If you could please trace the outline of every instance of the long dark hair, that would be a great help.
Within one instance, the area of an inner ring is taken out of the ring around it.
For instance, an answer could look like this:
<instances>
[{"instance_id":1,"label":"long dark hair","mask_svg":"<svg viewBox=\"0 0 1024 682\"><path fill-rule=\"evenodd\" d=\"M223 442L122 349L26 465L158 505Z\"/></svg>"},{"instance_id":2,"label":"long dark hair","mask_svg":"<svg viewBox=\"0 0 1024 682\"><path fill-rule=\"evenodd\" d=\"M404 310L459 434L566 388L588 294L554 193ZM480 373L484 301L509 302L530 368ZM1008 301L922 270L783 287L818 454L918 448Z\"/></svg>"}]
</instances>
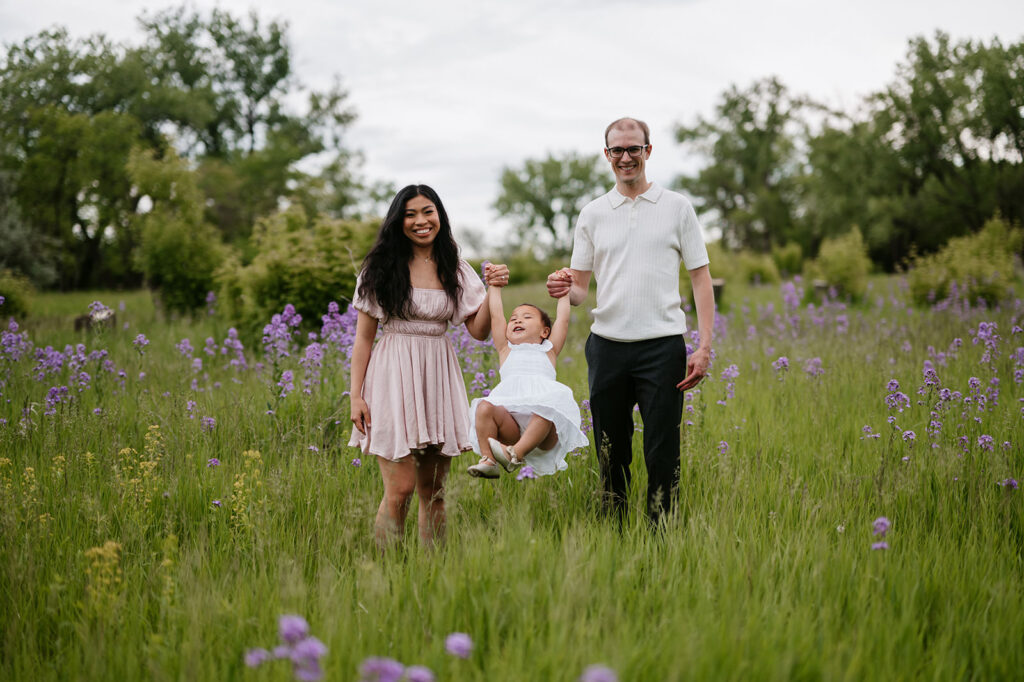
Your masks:
<instances>
[{"instance_id":1,"label":"long dark hair","mask_svg":"<svg viewBox=\"0 0 1024 682\"><path fill-rule=\"evenodd\" d=\"M374 300L389 317L408 318L411 312L410 307L412 289L409 271L409 262L413 256L411 243L404 233L406 202L419 195L433 203L437 210L440 228L434 241L432 259L436 265L438 276L454 310L462 288L458 280L459 250L454 239L447 214L438 195L431 187L424 185L408 185L396 194L381 225L376 242L364 260L358 293L361 297Z\"/></svg>"}]
</instances>

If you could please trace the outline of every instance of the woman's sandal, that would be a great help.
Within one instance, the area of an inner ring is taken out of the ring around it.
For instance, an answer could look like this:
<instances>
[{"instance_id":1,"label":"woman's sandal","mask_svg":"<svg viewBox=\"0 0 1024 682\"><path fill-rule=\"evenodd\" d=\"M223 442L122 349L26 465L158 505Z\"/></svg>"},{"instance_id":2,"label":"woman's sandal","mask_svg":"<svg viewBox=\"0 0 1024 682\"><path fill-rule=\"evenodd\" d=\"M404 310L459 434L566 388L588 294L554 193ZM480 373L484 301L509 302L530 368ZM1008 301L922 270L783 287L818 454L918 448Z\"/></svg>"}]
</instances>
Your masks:
<instances>
[{"instance_id":1,"label":"woman's sandal","mask_svg":"<svg viewBox=\"0 0 1024 682\"><path fill-rule=\"evenodd\" d=\"M488 438L488 442L490 446L492 455L497 463L501 465L508 473L519 467L523 463L516 454L512 446L506 446L502 444L494 438Z\"/></svg>"}]
</instances>

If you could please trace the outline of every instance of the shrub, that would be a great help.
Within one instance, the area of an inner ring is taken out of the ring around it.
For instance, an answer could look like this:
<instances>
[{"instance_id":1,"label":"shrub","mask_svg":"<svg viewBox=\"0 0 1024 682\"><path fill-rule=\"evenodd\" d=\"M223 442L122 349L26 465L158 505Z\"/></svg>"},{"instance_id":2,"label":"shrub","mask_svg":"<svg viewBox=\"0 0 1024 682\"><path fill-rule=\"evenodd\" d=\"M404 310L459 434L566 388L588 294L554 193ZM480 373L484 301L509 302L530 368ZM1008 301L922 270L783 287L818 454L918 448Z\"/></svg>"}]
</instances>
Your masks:
<instances>
[{"instance_id":1,"label":"shrub","mask_svg":"<svg viewBox=\"0 0 1024 682\"><path fill-rule=\"evenodd\" d=\"M234 257L227 260L216 274L220 303L227 314L245 334L254 334L290 302L306 322L313 324L325 313L330 302L351 300L360 263L373 244L377 231L377 224L318 217L311 224L302 206L294 206L260 221L254 231L253 238L257 253L250 264L244 266Z\"/></svg>"},{"instance_id":2,"label":"shrub","mask_svg":"<svg viewBox=\"0 0 1024 682\"><path fill-rule=\"evenodd\" d=\"M7 269L0 271L0 297L4 298L0 308L0 320L5 321L10 318L23 319L29 314L31 296L34 292L31 282L27 278ZM6 328L6 324L1 324L2 328Z\"/></svg>"},{"instance_id":3,"label":"shrub","mask_svg":"<svg viewBox=\"0 0 1024 682\"><path fill-rule=\"evenodd\" d=\"M214 288L214 273L224 259L226 252L215 229L203 220L204 197L197 185L194 173L170 150L163 159L155 159L152 152L136 150L129 161L129 170L133 180L143 194L149 196L153 202L152 210L134 219L140 236L134 262L143 274L149 287L159 293L159 302L167 311L191 312L204 305L207 293Z\"/></svg>"},{"instance_id":4,"label":"shrub","mask_svg":"<svg viewBox=\"0 0 1024 682\"><path fill-rule=\"evenodd\" d=\"M972 302L982 299L992 304L1011 296L1019 262L1018 255L1024 242L1024 232L1019 228L1012 228L1002 219L996 217L989 220L978 233L951 239L939 252L912 258L908 275L911 297L917 304L926 304L948 298L953 292L954 284L959 295Z\"/></svg>"},{"instance_id":5,"label":"shrub","mask_svg":"<svg viewBox=\"0 0 1024 682\"><path fill-rule=\"evenodd\" d=\"M791 276L801 272L803 265L803 255L801 246L795 242L789 242L782 246L776 246L772 248L772 258L779 272L784 276Z\"/></svg>"},{"instance_id":6,"label":"shrub","mask_svg":"<svg viewBox=\"0 0 1024 682\"><path fill-rule=\"evenodd\" d=\"M821 246L818 256L813 262L805 265L805 276L809 279L823 279L828 285L837 289L840 295L854 299L861 299L866 294L868 277L871 270L871 262L867 252L867 248L859 228L853 227L849 232L836 237L825 239Z\"/></svg>"},{"instance_id":7,"label":"shrub","mask_svg":"<svg viewBox=\"0 0 1024 682\"><path fill-rule=\"evenodd\" d=\"M737 253L736 258L739 273L743 281L752 284L771 284L780 282L779 271L772 257L767 254L756 253L744 250Z\"/></svg>"},{"instance_id":8,"label":"shrub","mask_svg":"<svg viewBox=\"0 0 1024 682\"><path fill-rule=\"evenodd\" d=\"M487 259L496 262L503 262L509 267L509 284L519 284L545 282L549 274L561 268L569 265L568 259L556 260L558 261L539 259L531 253L526 251L522 251L507 256L503 261L497 258Z\"/></svg>"}]
</instances>

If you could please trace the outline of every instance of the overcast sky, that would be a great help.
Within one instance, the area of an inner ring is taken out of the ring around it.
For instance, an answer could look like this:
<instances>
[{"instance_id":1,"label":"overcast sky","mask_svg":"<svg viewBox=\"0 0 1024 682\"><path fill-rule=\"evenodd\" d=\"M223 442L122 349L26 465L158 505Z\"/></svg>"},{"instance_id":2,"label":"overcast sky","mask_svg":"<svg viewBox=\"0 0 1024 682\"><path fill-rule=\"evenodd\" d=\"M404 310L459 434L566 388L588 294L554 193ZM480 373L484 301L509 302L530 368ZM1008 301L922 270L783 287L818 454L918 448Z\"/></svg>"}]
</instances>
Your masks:
<instances>
[{"instance_id":1,"label":"overcast sky","mask_svg":"<svg viewBox=\"0 0 1024 682\"><path fill-rule=\"evenodd\" d=\"M351 130L349 144L366 155L364 174L402 186L417 181L435 186L457 228L479 229L491 243L501 243L505 230L492 208L502 167L553 152L600 152L604 125L621 115L636 116L651 124L654 149L647 176L667 186L679 172L695 168L671 139L672 126L711 114L718 95L732 83L744 87L759 78L775 74L791 90L846 109L891 81L911 37L945 31L955 38L1000 39L1004 44L1024 39L1024 3L1019 0L780 0L707 0L624 2L597 0L359 0L222 0L191 3L203 12L216 6L242 16L257 6L261 18L287 21L295 69L304 85L325 90L338 74L360 118ZM78 37L99 31L116 40L138 42L137 15L181 3L116 0L0 0L0 41L10 44L58 23Z\"/></svg>"}]
</instances>

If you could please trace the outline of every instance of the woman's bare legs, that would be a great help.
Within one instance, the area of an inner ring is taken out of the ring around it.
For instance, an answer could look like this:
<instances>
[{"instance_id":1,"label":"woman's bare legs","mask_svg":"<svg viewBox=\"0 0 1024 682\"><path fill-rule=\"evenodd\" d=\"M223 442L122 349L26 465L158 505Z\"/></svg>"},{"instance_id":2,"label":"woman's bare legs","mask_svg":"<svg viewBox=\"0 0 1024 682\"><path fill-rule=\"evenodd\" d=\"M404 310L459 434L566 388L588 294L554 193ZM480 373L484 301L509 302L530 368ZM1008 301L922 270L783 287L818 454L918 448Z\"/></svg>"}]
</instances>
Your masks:
<instances>
[{"instance_id":1,"label":"woman's bare legs","mask_svg":"<svg viewBox=\"0 0 1024 682\"><path fill-rule=\"evenodd\" d=\"M414 457L405 457L397 461L391 461L381 457L377 458L384 486L384 494L375 519L375 538L378 546L382 551L402 538L404 531L406 517L413 493L417 486L417 465Z\"/></svg>"},{"instance_id":2,"label":"woman's bare legs","mask_svg":"<svg viewBox=\"0 0 1024 682\"><path fill-rule=\"evenodd\" d=\"M439 448L431 447L423 455L414 455L417 464L416 471L416 489L419 499L418 525L421 542L428 548L444 540L446 529L446 518L444 494L444 482L450 468L451 458L440 454Z\"/></svg>"},{"instance_id":3,"label":"woman's bare legs","mask_svg":"<svg viewBox=\"0 0 1024 682\"><path fill-rule=\"evenodd\" d=\"M503 407L495 405L485 400L481 400L478 404L475 417L475 424L480 452L483 458L493 463L494 459L487 439L494 438L505 444L511 444L520 438L520 428L508 410Z\"/></svg>"}]
</instances>

